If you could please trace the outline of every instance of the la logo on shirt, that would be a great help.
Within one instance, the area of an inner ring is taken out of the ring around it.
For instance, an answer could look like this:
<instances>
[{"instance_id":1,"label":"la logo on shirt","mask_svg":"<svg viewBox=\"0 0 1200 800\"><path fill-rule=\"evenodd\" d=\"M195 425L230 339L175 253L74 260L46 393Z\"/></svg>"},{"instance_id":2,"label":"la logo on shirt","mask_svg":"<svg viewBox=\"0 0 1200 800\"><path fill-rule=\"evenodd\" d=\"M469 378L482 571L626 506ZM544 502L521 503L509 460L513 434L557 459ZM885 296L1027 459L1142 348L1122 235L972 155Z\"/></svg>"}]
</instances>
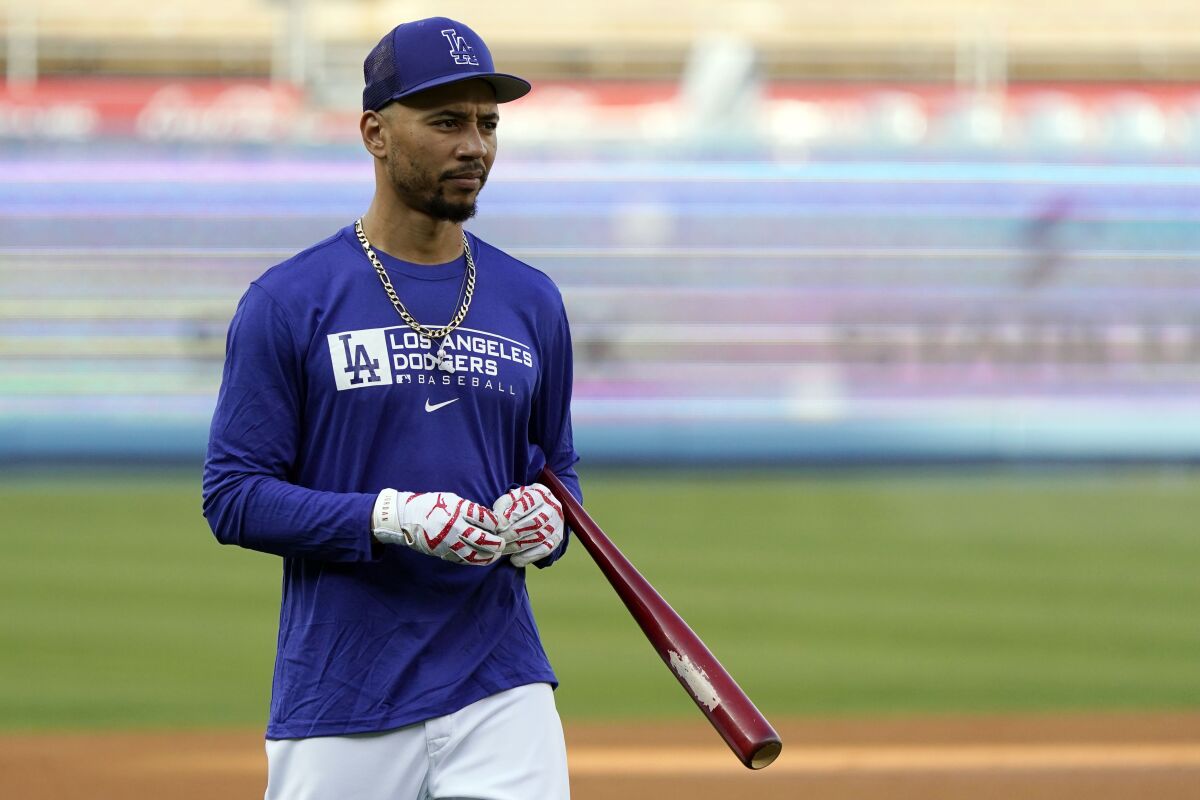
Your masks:
<instances>
[{"instance_id":1,"label":"la logo on shirt","mask_svg":"<svg viewBox=\"0 0 1200 800\"><path fill-rule=\"evenodd\" d=\"M328 335L328 340L335 379L338 391L375 385L391 385L393 381L392 370L387 366L388 356L385 329L372 329Z\"/></svg>"}]
</instances>

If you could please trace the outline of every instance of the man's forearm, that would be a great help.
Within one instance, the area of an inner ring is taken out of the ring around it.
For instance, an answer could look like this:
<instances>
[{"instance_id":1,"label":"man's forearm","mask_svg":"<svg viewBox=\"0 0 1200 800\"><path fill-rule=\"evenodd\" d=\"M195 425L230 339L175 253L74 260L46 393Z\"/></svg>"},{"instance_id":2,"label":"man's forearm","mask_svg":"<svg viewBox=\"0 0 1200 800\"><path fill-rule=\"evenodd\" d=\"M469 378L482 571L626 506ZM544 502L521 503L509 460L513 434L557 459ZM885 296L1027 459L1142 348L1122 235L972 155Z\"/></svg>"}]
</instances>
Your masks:
<instances>
[{"instance_id":1,"label":"man's forearm","mask_svg":"<svg viewBox=\"0 0 1200 800\"><path fill-rule=\"evenodd\" d=\"M224 477L205 484L204 513L216 538L223 543L283 556L348 562L373 560L378 550L370 534L371 513L376 494L327 492L304 488L268 475L237 475Z\"/></svg>"}]
</instances>

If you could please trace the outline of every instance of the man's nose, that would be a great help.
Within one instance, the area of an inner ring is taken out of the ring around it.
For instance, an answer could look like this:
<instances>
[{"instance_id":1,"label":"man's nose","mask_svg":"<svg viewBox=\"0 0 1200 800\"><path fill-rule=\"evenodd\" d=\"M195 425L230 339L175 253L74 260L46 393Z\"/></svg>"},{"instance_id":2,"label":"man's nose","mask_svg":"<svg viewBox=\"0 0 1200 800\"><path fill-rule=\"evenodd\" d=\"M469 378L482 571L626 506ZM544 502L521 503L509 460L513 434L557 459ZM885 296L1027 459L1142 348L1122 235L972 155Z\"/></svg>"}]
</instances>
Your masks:
<instances>
[{"instance_id":1,"label":"man's nose","mask_svg":"<svg viewBox=\"0 0 1200 800\"><path fill-rule=\"evenodd\" d=\"M458 145L457 156L461 159L481 159L488 154L488 147L482 133L474 126L467 128Z\"/></svg>"}]
</instances>

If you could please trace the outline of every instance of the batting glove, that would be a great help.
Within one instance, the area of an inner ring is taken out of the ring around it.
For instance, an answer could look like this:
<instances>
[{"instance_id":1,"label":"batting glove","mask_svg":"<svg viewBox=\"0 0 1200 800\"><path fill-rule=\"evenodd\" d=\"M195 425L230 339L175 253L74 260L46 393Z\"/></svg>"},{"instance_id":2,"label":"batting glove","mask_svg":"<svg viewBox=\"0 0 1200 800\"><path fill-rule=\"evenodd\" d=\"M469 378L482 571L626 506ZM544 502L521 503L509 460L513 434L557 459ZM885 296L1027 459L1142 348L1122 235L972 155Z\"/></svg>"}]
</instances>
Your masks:
<instances>
[{"instance_id":1,"label":"batting glove","mask_svg":"<svg viewBox=\"0 0 1200 800\"><path fill-rule=\"evenodd\" d=\"M493 510L499 521L497 533L506 541L502 553L511 556L510 562L517 567L523 567L548 555L562 542L565 529L565 522L561 506L546 486L537 483L510 491L495 502Z\"/></svg>"},{"instance_id":2,"label":"batting glove","mask_svg":"<svg viewBox=\"0 0 1200 800\"><path fill-rule=\"evenodd\" d=\"M497 518L488 508L447 492L413 493L385 489L378 495L372 517L373 536L380 542L407 546L419 552L456 563L485 566L498 561L504 553L505 542L497 533Z\"/></svg>"}]
</instances>

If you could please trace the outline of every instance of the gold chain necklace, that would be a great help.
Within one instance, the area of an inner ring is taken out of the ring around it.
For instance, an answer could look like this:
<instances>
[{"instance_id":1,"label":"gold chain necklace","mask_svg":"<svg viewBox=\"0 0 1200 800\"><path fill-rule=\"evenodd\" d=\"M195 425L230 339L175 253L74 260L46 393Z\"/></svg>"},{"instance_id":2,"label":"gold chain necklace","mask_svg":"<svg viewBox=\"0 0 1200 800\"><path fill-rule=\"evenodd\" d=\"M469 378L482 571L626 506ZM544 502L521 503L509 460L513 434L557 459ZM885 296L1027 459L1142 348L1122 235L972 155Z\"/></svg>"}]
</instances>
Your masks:
<instances>
[{"instance_id":1,"label":"gold chain necklace","mask_svg":"<svg viewBox=\"0 0 1200 800\"><path fill-rule=\"evenodd\" d=\"M438 368L447 372L455 372L453 361L446 352L445 348L447 336L461 325L466 316L472 300L475 284L476 270L466 233L462 234L465 258L467 266L464 297L457 312L445 326L433 328L421 324L412 316L399 298L385 269L375 253L364 232L361 217L355 221L355 233L369 260L376 271L387 294L397 312L407 325L419 334L432 340L441 339L437 356Z\"/></svg>"}]
</instances>

